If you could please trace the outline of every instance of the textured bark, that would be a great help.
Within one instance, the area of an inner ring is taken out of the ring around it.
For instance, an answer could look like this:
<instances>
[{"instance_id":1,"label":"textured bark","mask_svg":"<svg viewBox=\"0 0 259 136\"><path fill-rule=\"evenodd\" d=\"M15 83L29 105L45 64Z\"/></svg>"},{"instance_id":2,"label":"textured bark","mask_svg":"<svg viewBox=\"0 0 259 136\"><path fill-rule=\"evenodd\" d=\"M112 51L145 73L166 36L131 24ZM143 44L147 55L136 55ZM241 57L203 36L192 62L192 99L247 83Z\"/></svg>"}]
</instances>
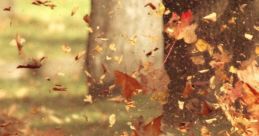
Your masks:
<instances>
[{"instance_id":1,"label":"textured bark","mask_svg":"<svg viewBox=\"0 0 259 136\"><path fill-rule=\"evenodd\" d=\"M89 89L90 92L99 92L111 84L114 78L113 74L114 70L122 71L127 73L131 73L137 70L140 65L149 62L154 63L154 67L161 67L163 59L163 39L162 30L163 26L162 19L162 15L158 15L149 7L144 6L150 2L157 6L160 0L92 0L92 11L90 17L90 25L93 30L89 37L87 59L86 63L88 72L93 76L91 80L95 80L97 82L91 82L92 84ZM104 73L106 76L103 83L98 83L99 79ZM115 44L116 51L111 50L108 46L112 44ZM152 56L146 56L147 53L155 49L158 48L158 50L153 52ZM96 53L95 48L99 46L104 50ZM122 58L121 62L114 60L114 57ZM111 60L107 60L107 57L112 57Z\"/></svg>"}]
</instances>

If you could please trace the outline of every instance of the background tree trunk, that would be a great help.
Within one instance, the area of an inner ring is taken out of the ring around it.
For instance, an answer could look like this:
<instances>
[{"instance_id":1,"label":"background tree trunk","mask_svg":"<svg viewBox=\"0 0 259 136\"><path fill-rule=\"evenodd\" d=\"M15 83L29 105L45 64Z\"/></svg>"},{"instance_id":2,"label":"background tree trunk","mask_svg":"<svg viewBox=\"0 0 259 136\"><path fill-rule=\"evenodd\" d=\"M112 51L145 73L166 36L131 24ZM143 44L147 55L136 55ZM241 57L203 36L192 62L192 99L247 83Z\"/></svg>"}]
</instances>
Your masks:
<instances>
[{"instance_id":1,"label":"background tree trunk","mask_svg":"<svg viewBox=\"0 0 259 136\"><path fill-rule=\"evenodd\" d=\"M92 0L92 11L90 17L90 25L93 31L89 36L88 43L86 66L88 71L91 75L92 84L89 88L90 93L98 92L111 85L114 78L113 75L114 70L122 71L127 73L131 73L137 70L139 66L149 62L154 63L154 67L162 67L163 55L163 41L162 30L163 26L162 19L162 15L157 14L157 11L160 0ZM156 6L156 10L144 5L149 3L151 3ZM151 56L145 54L151 51L153 51ZM105 74L105 78L103 80L99 79Z\"/></svg>"}]
</instances>

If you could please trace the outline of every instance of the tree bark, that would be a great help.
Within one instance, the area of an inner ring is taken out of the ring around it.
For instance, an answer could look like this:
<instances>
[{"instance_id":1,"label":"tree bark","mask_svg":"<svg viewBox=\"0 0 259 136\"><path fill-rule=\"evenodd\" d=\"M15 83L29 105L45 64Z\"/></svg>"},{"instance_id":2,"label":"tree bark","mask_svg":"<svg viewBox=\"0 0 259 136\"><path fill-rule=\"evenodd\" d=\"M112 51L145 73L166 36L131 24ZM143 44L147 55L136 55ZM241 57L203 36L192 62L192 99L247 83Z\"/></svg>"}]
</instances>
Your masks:
<instances>
[{"instance_id":1,"label":"tree bark","mask_svg":"<svg viewBox=\"0 0 259 136\"><path fill-rule=\"evenodd\" d=\"M92 9L90 17L90 26L93 31L89 36L88 43L86 65L87 69L91 76L88 81L92 81L88 91L93 93L91 94L99 93L104 90L110 85L111 85L114 79L113 72L117 70L130 74L138 69L139 66L149 62L153 63L154 68L162 66L163 56L163 42L162 27L163 29L162 15L158 15L157 11L160 0L92 0ZM144 6L149 3L151 3L156 6L156 10ZM151 51L154 51L151 56L145 54ZM105 75L105 79L99 79Z\"/></svg>"}]
</instances>

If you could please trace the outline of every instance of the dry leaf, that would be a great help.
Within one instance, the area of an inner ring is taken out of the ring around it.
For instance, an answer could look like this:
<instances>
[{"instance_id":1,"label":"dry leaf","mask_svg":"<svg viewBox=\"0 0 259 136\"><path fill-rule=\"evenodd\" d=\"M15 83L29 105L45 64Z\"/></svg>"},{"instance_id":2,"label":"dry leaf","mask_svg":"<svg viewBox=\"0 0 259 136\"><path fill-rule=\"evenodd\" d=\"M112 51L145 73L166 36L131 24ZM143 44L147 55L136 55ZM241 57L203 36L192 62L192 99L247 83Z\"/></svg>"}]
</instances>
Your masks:
<instances>
[{"instance_id":1,"label":"dry leaf","mask_svg":"<svg viewBox=\"0 0 259 136\"><path fill-rule=\"evenodd\" d=\"M207 48L211 45L205 41L201 39L197 39L199 40L195 43L195 45L198 51L203 52L207 50L209 49Z\"/></svg>"},{"instance_id":2,"label":"dry leaf","mask_svg":"<svg viewBox=\"0 0 259 136\"><path fill-rule=\"evenodd\" d=\"M85 50L80 52L76 55L75 60L77 61L85 55L86 51Z\"/></svg>"},{"instance_id":3,"label":"dry leaf","mask_svg":"<svg viewBox=\"0 0 259 136\"><path fill-rule=\"evenodd\" d=\"M156 6L152 3L149 3L144 6L145 7L149 7L153 10L156 10Z\"/></svg>"},{"instance_id":4,"label":"dry leaf","mask_svg":"<svg viewBox=\"0 0 259 136\"><path fill-rule=\"evenodd\" d=\"M119 71L116 71L114 72L116 84L120 86L121 88L122 86L122 95L125 99L130 100L134 94L135 93L136 93L140 90L142 89L142 85L134 78L126 74Z\"/></svg>"},{"instance_id":5,"label":"dry leaf","mask_svg":"<svg viewBox=\"0 0 259 136\"><path fill-rule=\"evenodd\" d=\"M217 14L214 12L212 12L212 13L202 18L205 20L215 22L217 21Z\"/></svg>"},{"instance_id":6,"label":"dry leaf","mask_svg":"<svg viewBox=\"0 0 259 136\"><path fill-rule=\"evenodd\" d=\"M42 57L42 58L38 60L34 59L30 60L32 61L27 64L23 65L18 65L17 68L22 68L33 69L37 69L41 68L43 60L47 57Z\"/></svg>"},{"instance_id":7,"label":"dry leaf","mask_svg":"<svg viewBox=\"0 0 259 136\"><path fill-rule=\"evenodd\" d=\"M109 127L113 127L114 123L115 125L116 119L116 115L115 114L111 114L109 117Z\"/></svg>"},{"instance_id":8,"label":"dry leaf","mask_svg":"<svg viewBox=\"0 0 259 136\"><path fill-rule=\"evenodd\" d=\"M11 11L12 7L10 6L3 8L3 11Z\"/></svg>"},{"instance_id":9,"label":"dry leaf","mask_svg":"<svg viewBox=\"0 0 259 136\"><path fill-rule=\"evenodd\" d=\"M158 116L158 117L152 120L152 121L145 125L143 125L143 122L141 122L138 124L136 125L138 126L134 126L136 129L132 134L131 136L160 136L163 132L161 130L161 122L162 116Z\"/></svg>"},{"instance_id":10,"label":"dry leaf","mask_svg":"<svg viewBox=\"0 0 259 136\"><path fill-rule=\"evenodd\" d=\"M77 6L73 7L73 8L71 12L71 16L74 16L78 10L79 8L80 7Z\"/></svg>"},{"instance_id":11,"label":"dry leaf","mask_svg":"<svg viewBox=\"0 0 259 136\"><path fill-rule=\"evenodd\" d=\"M60 92L67 91L67 89L61 85L57 84L51 89L54 91L59 91Z\"/></svg>"},{"instance_id":12,"label":"dry leaf","mask_svg":"<svg viewBox=\"0 0 259 136\"><path fill-rule=\"evenodd\" d=\"M187 82L182 94L183 97L185 98L189 97L192 92L193 92L193 88L191 83Z\"/></svg>"},{"instance_id":13,"label":"dry leaf","mask_svg":"<svg viewBox=\"0 0 259 136\"><path fill-rule=\"evenodd\" d=\"M85 22L85 23L89 24L90 22L90 18L88 14L84 16L83 19Z\"/></svg>"}]
</instances>

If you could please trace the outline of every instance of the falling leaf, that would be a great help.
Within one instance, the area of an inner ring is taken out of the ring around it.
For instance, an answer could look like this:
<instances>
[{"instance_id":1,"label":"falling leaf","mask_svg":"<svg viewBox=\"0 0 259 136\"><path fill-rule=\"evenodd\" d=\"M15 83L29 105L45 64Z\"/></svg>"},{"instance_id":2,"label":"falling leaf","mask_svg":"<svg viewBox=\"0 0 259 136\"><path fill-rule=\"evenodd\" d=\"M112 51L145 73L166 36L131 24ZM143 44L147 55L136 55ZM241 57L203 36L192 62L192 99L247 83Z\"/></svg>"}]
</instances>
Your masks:
<instances>
[{"instance_id":1,"label":"falling leaf","mask_svg":"<svg viewBox=\"0 0 259 136\"><path fill-rule=\"evenodd\" d=\"M12 7L10 6L3 8L3 11L11 11Z\"/></svg>"},{"instance_id":2,"label":"falling leaf","mask_svg":"<svg viewBox=\"0 0 259 136\"><path fill-rule=\"evenodd\" d=\"M199 40L195 43L195 45L198 51L203 52L207 50L210 45L208 45L210 44L205 41L201 39L197 39Z\"/></svg>"},{"instance_id":3,"label":"falling leaf","mask_svg":"<svg viewBox=\"0 0 259 136\"><path fill-rule=\"evenodd\" d=\"M19 34L17 34L16 37L15 42L16 40L16 44L18 51L19 55L23 54L22 53L23 44L22 46L22 40Z\"/></svg>"},{"instance_id":4,"label":"falling leaf","mask_svg":"<svg viewBox=\"0 0 259 136\"><path fill-rule=\"evenodd\" d=\"M76 55L75 60L77 61L85 55L86 51L85 50L80 52Z\"/></svg>"},{"instance_id":5,"label":"falling leaf","mask_svg":"<svg viewBox=\"0 0 259 136\"><path fill-rule=\"evenodd\" d=\"M61 85L57 84L51 89L54 91L59 91L60 92L67 91L67 89Z\"/></svg>"},{"instance_id":6,"label":"falling leaf","mask_svg":"<svg viewBox=\"0 0 259 136\"><path fill-rule=\"evenodd\" d=\"M49 8L53 9L57 6L54 4L49 0L33 0L32 4L38 6L44 5L42 6L51 7Z\"/></svg>"},{"instance_id":7,"label":"falling leaf","mask_svg":"<svg viewBox=\"0 0 259 136\"><path fill-rule=\"evenodd\" d=\"M92 96L90 95L85 95L85 97L83 101L91 104L93 103Z\"/></svg>"},{"instance_id":8,"label":"falling leaf","mask_svg":"<svg viewBox=\"0 0 259 136\"><path fill-rule=\"evenodd\" d=\"M73 7L73 8L71 12L71 16L74 16L78 10L79 8L80 7L77 6Z\"/></svg>"},{"instance_id":9,"label":"falling leaf","mask_svg":"<svg viewBox=\"0 0 259 136\"><path fill-rule=\"evenodd\" d=\"M182 101L178 101L178 105L179 109L183 110L184 108L184 103L186 102Z\"/></svg>"},{"instance_id":10,"label":"falling leaf","mask_svg":"<svg viewBox=\"0 0 259 136\"><path fill-rule=\"evenodd\" d=\"M38 60L34 59L30 60L32 61L27 64L23 65L18 65L17 68L24 68L33 69L37 69L41 68L42 64L42 61L47 57L42 57L42 58Z\"/></svg>"},{"instance_id":11,"label":"falling leaf","mask_svg":"<svg viewBox=\"0 0 259 136\"><path fill-rule=\"evenodd\" d=\"M186 85L183 91L182 96L185 98L189 97L192 92L193 92L193 88L191 83L186 83Z\"/></svg>"},{"instance_id":12,"label":"falling leaf","mask_svg":"<svg viewBox=\"0 0 259 136\"><path fill-rule=\"evenodd\" d=\"M253 35L246 33L245 32L244 36L246 39L251 40L253 39Z\"/></svg>"},{"instance_id":13,"label":"falling leaf","mask_svg":"<svg viewBox=\"0 0 259 136\"><path fill-rule=\"evenodd\" d=\"M116 115L115 114L111 114L109 117L109 127L113 127L113 126L116 122Z\"/></svg>"},{"instance_id":14,"label":"falling leaf","mask_svg":"<svg viewBox=\"0 0 259 136\"><path fill-rule=\"evenodd\" d=\"M142 124L144 123L139 122L141 123L137 123L140 124L140 125L136 126L134 126L136 130L134 130L131 136L160 136L163 132L161 130L161 122L162 116L159 116L157 117L147 124L145 125L141 125Z\"/></svg>"},{"instance_id":15,"label":"falling leaf","mask_svg":"<svg viewBox=\"0 0 259 136\"><path fill-rule=\"evenodd\" d=\"M212 13L202 18L205 20L209 21L216 22L217 18L217 14L214 12L212 12Z\"/></svg>"},{"instance_id":16,"label":"falling leaf","mask_svg":"<svg viewBox=\"0 0 259 136\"><path fill-rule=\"evenodd\" d=\"M70 53L71 51L71 47L69 47L69 46L65 44L65 45L62 46L62 50L66 53Z\"/></svg>"},{"instance_id":17,"label":"falling leaf","mask_svg":"<svg viewBox=\"0 0 259 136\"><path fill-rule=\"evenodd\" d=\"M201 105L201 109L200 114L203 115L207 115L211 113L213 109L212 108L206 101L203 101Z\"/></svg>"},{"instance_id":18,"label":"falling leaf","mask_svg":"<svg viewBox=\"0 0 259 136\"><path fill-rule=\"evenodd\" d=\"M148 3L143 7L149 7L153 10L156 10L156 6L152 3Z\"/></svg>"},{"instance_id":19,"label":"falling leaf","mask_svg":"<svg viewBox=\"0 0 259 136\"><path fill-rule=\"evenodd\" d=\"M109 49L112 51L116 51L117 49L116 50L116 45L113 43L109 45Z\"/></svg>"},{"instance_id":20,"label":"falling leaf","mask_svg":"<svg viewBox=\"0 0 259 136\"><path fill-rule=\"evenodd\" d=\"M90 22L90 18L88 14L86 14L83 18L83 19L85 22L85 23L89 24Z\"/></svg>"},{"instance_id":21,"label":"falling leaf","mask_svg":"<svg viewBox=\"0 0 259 136\"><path fill-rule=\"evenodd\" d=\"M256 55L259 55L259 46L256 46L255 51Z\"/></svg>"},{"instance_id":22,"label":"falling leaf","mask_svg":"<svg viewBox=\"0 0 259 136\"><path fill-rule=\"evenodd\" d=\"M122 95L125 99L130 100L133 95L139 91L137 90L141 90L142 89L142 85L134 78L126 74L119 71L116 71L114 72L116 84L120 86L121 88L122 86Z\"/></svg>"}]
</instances>

